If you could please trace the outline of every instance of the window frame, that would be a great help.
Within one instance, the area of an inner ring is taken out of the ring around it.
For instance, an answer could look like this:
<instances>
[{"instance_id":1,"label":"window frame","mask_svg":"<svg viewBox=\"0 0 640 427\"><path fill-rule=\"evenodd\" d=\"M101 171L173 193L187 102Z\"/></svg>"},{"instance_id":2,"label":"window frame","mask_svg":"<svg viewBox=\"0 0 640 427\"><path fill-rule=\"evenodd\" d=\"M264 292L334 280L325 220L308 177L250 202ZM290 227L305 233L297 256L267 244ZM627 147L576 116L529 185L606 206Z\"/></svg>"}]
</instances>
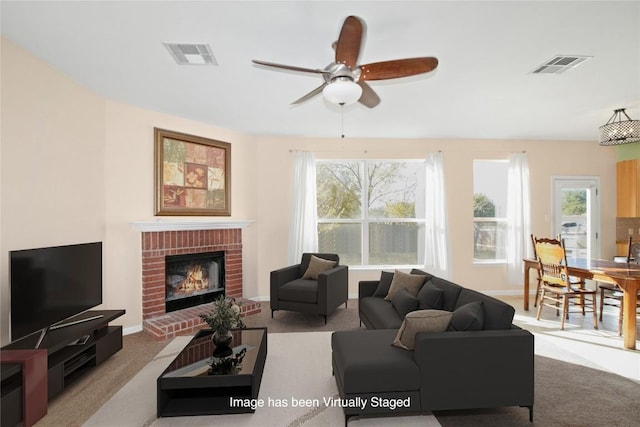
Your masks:
<instances>
[{"instance_id":1,"label":"window frame","mask_svg":"<svg viewBox=\"0 0 640 427\"><path fill-rule=\"evenodd\" d=\"M401 218L395 217L391 218L369 217L368 200L369 176L367 172L369 163L378 162L425 163L424 159L316 159L316 166L322 163L336 163L345 162L360 163L362 168L363 174L362 190L360 196L360 218L320 218L318 215L317 222L319 231L320 224L359 224L361 232L360 244L361 258L359 264L349 266L353 269L407 268L416 268L424 266L424 251L418 247L418 253L415 255L419 258L417 264L369 264L370 260L369 246L370 242L370 235L369 230L371 224L382 223L415 223L421 225L424 231L425 225L424 213L420 219L417 212L415 218ZM426 176L417 176L418 182L417 184L416 195L418 190L424 187ZM422 179L422 185L420 185L419 179ZM417 206L417 195L415 202Z\"/></svg>"}]
</instances>

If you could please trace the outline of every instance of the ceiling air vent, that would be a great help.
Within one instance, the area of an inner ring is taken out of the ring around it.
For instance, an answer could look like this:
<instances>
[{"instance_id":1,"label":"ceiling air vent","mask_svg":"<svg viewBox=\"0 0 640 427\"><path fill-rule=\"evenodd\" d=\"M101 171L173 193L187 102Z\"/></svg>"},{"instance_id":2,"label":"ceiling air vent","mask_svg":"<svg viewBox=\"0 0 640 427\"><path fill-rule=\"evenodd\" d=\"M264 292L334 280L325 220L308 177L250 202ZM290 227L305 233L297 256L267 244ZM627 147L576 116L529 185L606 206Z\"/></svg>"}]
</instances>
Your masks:
<instances>
[{"instance_id":1,"label":"ceiling air vent","mask_svg":"<svg viewBox=\"0 0 640 427\"><path fill-rule=\"evenodd\" d=\"M174 59L179 65L218 65L209 45L205 44L195 44L173 43L163 43Z\"/></svg>"},{"instance_id":2,"label":"ceiling air vent","mask_svg":"<svg viewBox=\"0 0 640 427\"><path fill-rule=\"evenodd\" d=\"M593 58L590 56L568 55L557 55L531 72L535 74L561 74L569 69L574 68L587 60Z\"/></svg>"}]
</instances>

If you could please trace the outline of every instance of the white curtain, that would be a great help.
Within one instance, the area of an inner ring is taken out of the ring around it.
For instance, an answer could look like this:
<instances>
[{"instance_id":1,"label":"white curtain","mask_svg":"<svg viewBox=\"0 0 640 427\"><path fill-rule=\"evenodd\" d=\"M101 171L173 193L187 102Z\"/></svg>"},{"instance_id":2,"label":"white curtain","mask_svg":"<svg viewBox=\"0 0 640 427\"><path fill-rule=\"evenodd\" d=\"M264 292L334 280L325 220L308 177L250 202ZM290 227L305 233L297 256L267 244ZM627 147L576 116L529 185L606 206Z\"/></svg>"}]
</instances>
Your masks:
<instances>
[{"instance_id":1,"label":"white curtain","mask_svg":"<svg viewBox=\"0 0 640 427\"><path fill-rule=\"evenodd\" d=\"M450 257L449 252L446 207L446 197L444 175L443 156L441 152L429 154L426 159L425 164L426 181L425 186L425 269L429 272L437 276L444 278L450 278L449 271L449 261Z\"/></svg>"},{"instance_id":2,"label":"white curtain","mask_svg":"<svg viewBox=\"0 0 640 427\"><path fill-rule=\"evenodd\" d=\"M531 253L530 232L530 191L528 161L526 153L509 154L507 208L507 267L509 284L516 285L523 283L523 258L529 257Z\"/></svg>"},{"instance_id":3,"label":"white curtain","mask_svg":"<svg viewBox=\"0 0 640 427\"><path fill-rule=\"evenodd\" d=\"M303 252L317 252L317 211L316 188L316 166L314 153L306 152L296 152L294 171L292 182L292 197L288 252L288 266L299 263Z\"/></svg>"}]
</instances>

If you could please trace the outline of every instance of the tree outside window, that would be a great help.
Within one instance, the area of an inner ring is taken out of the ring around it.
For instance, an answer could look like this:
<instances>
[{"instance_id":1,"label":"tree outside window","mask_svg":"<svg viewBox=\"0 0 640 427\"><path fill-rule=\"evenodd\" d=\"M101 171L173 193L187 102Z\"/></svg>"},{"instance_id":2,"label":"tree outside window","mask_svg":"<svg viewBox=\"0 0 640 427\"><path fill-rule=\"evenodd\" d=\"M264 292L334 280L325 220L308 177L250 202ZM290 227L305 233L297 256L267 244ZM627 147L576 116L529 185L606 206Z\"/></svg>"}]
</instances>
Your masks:
<instances>
[{"instance_id":1,"label":"tree outside window","mask_svg":"<svg viewBox=\"0 0 640 427\"><path fill-rule=\"evenodd\" d=\"M507 223L506 214L507 190L508 162L496 160L474 160L473 168L474 190L473 198L474 232L473 238L474 252L474 262L480 263L487 262L504 262L506 258L506 237Z\"/></svg>"},{"instance_id":2,"label":"tree outside window","mask_svg":"<svg viewBox=\"0 0 640 427\"><path fill-rule=\"evenodd\" d=\"M424 214L416 215L416 211L423 211L424 165L422 161L388 160L341 160L337 161L318 161L317 167L318 240L320 251L338 253L345 264L352 265L418 265L423 262Z\"/></svg>"}]
</instances>

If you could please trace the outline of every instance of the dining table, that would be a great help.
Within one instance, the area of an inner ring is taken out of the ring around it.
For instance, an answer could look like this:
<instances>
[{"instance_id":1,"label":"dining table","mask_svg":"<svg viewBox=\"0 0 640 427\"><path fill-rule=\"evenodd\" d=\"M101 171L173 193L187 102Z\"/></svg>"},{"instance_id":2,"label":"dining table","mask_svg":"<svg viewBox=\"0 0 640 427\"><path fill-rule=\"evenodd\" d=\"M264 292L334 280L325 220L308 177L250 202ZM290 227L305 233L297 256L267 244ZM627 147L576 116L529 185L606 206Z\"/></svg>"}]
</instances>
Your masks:
<instances>
[{"instance_id":1,"label":"dining table","mask_svg":"<svg viewBox=\"0 0 640 427\"><path fill-rule=\"evenodd\" d=\"M628 349L636 349L637 332L636 327L636 308L640 286L640 264L625 262L617 262L606 260L582 258L567 258L567 270L569 275L581 278L618 285L623 293L623 346ZM524 309L529 311L530 269L539 270L538 260L531 258L524 258Z\"/></svg>"}]
</instances>

